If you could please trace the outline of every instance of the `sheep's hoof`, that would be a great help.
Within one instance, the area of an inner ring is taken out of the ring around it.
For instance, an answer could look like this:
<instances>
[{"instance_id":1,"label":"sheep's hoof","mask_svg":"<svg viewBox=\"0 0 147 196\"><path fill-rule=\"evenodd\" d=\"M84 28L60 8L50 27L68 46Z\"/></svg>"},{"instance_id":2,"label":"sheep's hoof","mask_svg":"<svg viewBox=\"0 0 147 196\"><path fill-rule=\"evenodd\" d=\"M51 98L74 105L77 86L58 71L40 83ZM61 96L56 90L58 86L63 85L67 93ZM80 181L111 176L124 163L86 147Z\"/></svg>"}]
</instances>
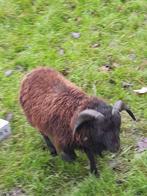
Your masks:
<instances>
[{"instance_id":1,"label":"sheep's hoof","mask_svg":"<svg viewBox=\"0 0 147 196\"><path fill-rule=\"evenodd\" d=\"M97 169L92 171L91 170L91 174L98 178L100 177L100 174L98 170Z\"/></svg>"},{"instance_id":2,"label":"sheep's hoof","mask_svg":"<svg viewBox=\"0 0 147 196\"><path fill-rule=\"evenodd\" d=\"M100 173L98 172L94 174L98 179L100 177Z\"/></svg>"},{"instance_id":3,"label":"sheep's hoof","mask_svg":"<svg viewBox=\"0 0 147 196\"><path fill-rule=\"evenodd\" d=\"M76 159L74 158L68 154L64 152L62 152L61 155L62 160L66 161L70 163L74 161Z\"/></svg>"},{"instance_id":4,"label":"sheep's hoof","mask_svg":"<svg viewBox=\"0 0 147 196\"><path fill-rule=\"evenodd\" d=\"M74 160L76 160L77 156L75 152L72 152L69 156Z\"/></svg>"},{"instance_id":5,"label":"sheep's hoof","mask_svg":"<svg viewBox=\"0 0 147 196\"><path fill-rule=\"evenodd\" d=\"M51 151L50 153L53 157L57 156L57 154L56 149L55 151Z\"/></svg>"},{"instance_id":6,"label":"sheep's hoof","mask_svg":"<svg viewBox=\"0 0 147 196\"><path fill-rule=\"evenodd\" d=\"M104 155L101 153L99 153L99 157L104 158Z\"/></svg>"}]
</instances>

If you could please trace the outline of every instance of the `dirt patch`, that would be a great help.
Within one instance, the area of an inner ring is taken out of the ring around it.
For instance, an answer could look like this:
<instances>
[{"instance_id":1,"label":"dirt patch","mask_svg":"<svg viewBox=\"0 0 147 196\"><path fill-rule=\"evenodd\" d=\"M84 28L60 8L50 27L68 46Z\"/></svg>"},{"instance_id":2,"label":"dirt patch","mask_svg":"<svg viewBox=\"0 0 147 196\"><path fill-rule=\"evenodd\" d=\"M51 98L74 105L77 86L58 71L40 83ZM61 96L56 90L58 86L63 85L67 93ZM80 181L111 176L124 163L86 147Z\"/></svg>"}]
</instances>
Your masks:
<instances>
[{"instance_id":1,"label":"dirt patch","mask_svg":"<svg viewBox=\"0 0 147 196\"><path fill-rule=\"evenodd\" d=\"M21 188L16 187L11 190L11 191L3 193L2 194L1 196L27 196L27 195L23 189Z\"/></svg>"}]
</instances>

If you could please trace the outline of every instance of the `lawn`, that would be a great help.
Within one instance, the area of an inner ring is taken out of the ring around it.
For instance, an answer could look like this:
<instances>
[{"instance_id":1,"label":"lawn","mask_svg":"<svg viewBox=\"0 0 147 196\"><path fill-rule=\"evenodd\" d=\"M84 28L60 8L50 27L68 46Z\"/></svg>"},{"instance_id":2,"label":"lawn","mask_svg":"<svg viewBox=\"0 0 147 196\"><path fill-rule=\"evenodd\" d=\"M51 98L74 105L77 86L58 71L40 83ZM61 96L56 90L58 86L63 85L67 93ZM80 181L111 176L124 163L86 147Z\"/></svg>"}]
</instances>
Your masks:
<instances>
[{"instance_id":1,"label":"lawn","mask_svg":"<svg viewBox=\"0 0 147 196\"><path fill-rule=\"evenodd\" d=\"M13 114L11 121L12 135L7 139L0 142L0 196L8 195L43 196L47 195L52 196L105 196L109 195L116 196L143 196L147 195L147 152L138 152L136 147L139 140L143 137L147 137L147 94L141 95L137 95L133 90L142 88L147 85L147 0L37 0L0 0L0 118L5 118ZM105 99L108 103L113 104L116 100L121 99L125 101L131 108L138 120L135 124L125 112L122 112L121 147L122 151L118 154L105 153L104 157L97 160L100 169L101 175L99 179L89 174L88 160L83 153L78 152L78 159L75 163L71 164L63 162L59 157L51 157L47 148L38 132L28 124L19 104L18 98L20 82L25 74L38 66L42 66L51 67L61 72L70 80L82 88L90 95L96 95Z\"/></svg>"}]
</instances>

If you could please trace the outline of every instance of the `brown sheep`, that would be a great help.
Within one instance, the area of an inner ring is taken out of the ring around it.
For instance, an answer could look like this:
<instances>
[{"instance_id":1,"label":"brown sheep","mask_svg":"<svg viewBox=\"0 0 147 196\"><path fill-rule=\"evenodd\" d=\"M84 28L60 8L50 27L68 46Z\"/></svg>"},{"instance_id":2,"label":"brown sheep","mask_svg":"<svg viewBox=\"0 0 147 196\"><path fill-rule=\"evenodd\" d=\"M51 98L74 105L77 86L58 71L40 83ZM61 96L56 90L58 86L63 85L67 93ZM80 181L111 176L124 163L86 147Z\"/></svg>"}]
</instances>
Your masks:
<instances>
[{"instance_id":1,"label":"brown sheep","mask_svg":"<svg viewBox=\"0 0 147 196\"><path fill-rule=\"evenodd\" d=\"M60 154L62 158L67 161L71 161L76 158L75 149L81 149L86 153L90 161L90 167L92 173L98 174L94 155L97 154L101 155L103 150L108 150L112 152L118 151L120 144L119 133L121 122L120 112L125 109L135 121L135 116L122 101L117 101L113 107L108 105L102 100L96 97L89 96L79 88L65 78L55 70L47 68L39 68L34 70L25 77L21 84L20 97L20 103L28 120L32 126L37 128L43 136L49 148L52 155Z\"/></svg>"}]
</instances>

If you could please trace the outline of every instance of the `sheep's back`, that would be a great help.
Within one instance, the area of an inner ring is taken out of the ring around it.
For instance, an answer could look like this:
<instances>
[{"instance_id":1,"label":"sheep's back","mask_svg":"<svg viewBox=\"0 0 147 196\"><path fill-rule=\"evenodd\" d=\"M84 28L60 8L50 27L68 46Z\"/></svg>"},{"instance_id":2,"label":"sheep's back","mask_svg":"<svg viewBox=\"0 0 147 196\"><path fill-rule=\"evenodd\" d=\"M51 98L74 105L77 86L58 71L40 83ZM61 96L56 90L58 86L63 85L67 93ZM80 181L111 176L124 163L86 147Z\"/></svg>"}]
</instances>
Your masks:
<instances>
[{"instance_id":1,"label":"sheep's back","mask_svg":"<svg viewBox=\"0 0 147 196\"><path fill-rule=\"evenodd\" d=\"M53 134L56 132L57 135L63 135L63 129L65 134L70 134L67 132L71 131L69 126L71 118L74 112L81 103L86 97L85 93L69 81L64 78L61 74L51 69L40 68L33 71L27 75L22 82L21 86L20 95L20 102L29 122L35 127L46 134L51 133L49 134Z\"/></svg>"}]
</instances>

